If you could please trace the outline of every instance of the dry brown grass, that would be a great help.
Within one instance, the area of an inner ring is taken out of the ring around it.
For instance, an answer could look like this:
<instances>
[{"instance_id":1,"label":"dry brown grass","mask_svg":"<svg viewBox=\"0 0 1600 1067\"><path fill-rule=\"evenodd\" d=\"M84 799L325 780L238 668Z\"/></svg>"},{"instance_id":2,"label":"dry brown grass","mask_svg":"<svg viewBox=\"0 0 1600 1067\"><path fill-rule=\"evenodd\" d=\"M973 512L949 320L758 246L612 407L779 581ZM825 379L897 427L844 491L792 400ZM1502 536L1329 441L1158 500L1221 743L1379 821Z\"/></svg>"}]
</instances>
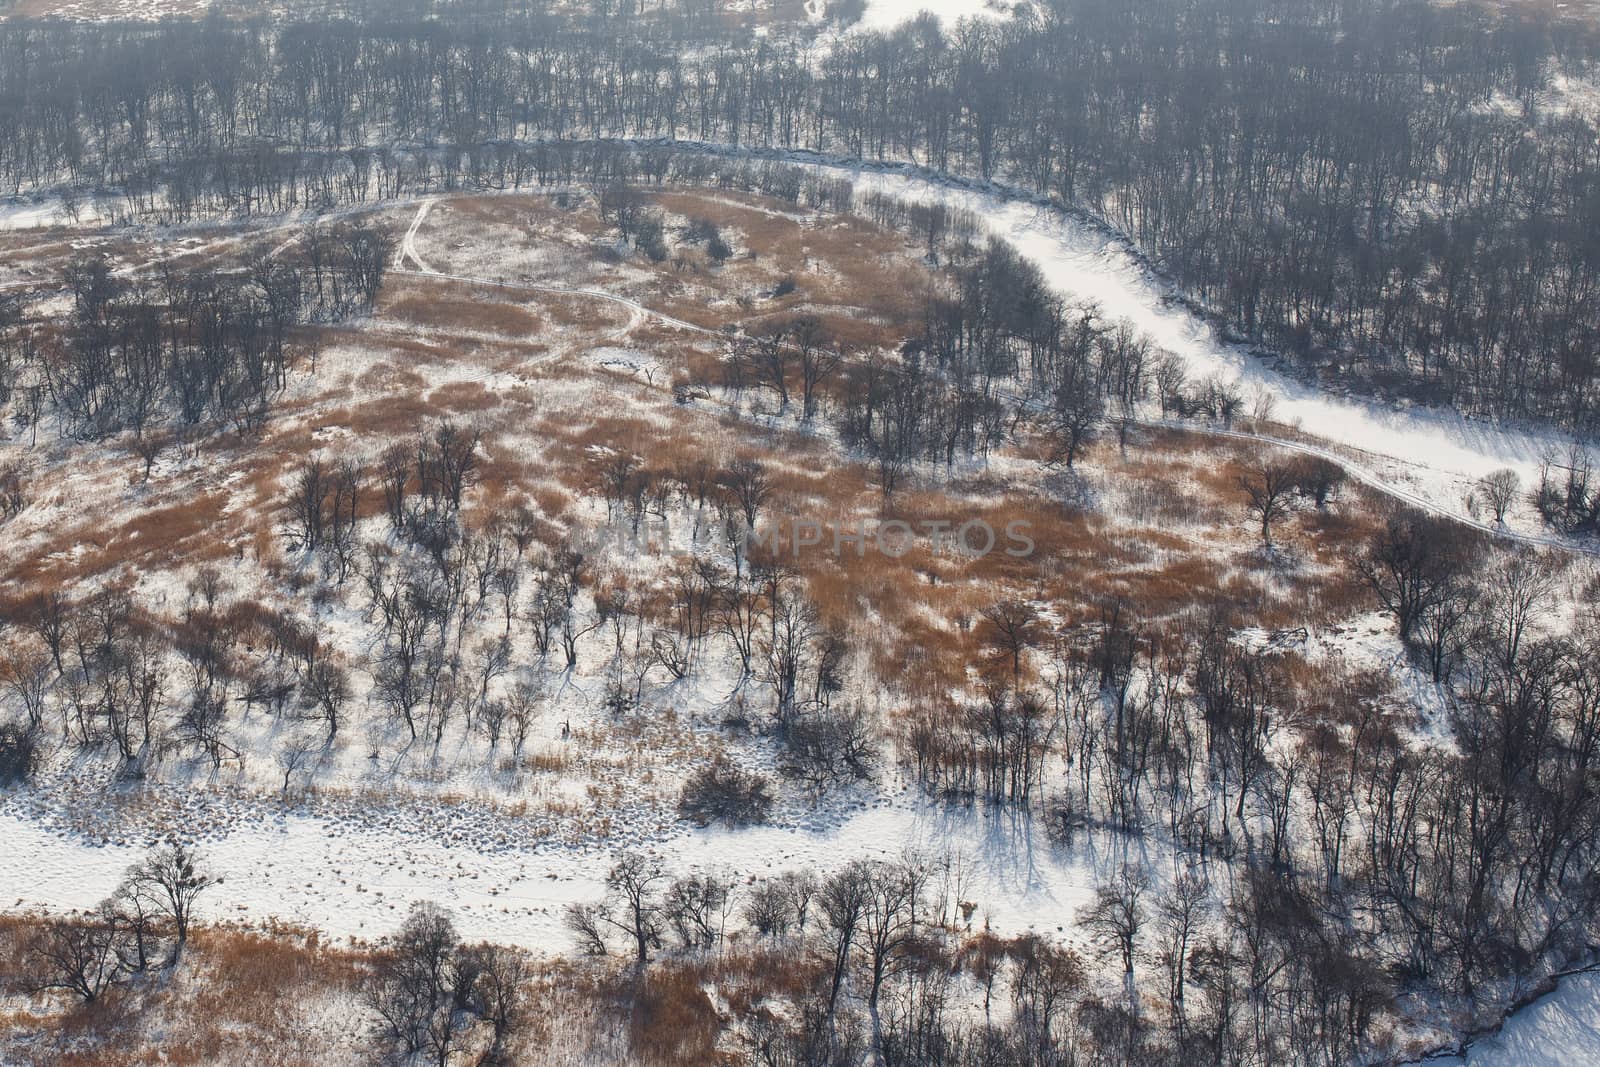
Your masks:
<instances>
[{"instance_id":1,"label":"dry brown grass","mask_svg":"<svg viewBox=\"0 0 1600 1067\"><path fill-rule=\"evenodd\" d=\"M641 986L634 994L630 1021L630 1042L632 1050L642 1062L663 1067L697 1067L714 1061L716 1045L722 1023L701 984L703 979L699 967L672 964L657 967L646 973Z\"/></svg>"},{"instance_id":2,"label":"dry brown grass","mask_svg":"<svg viewBox=\"0 0 1600 1067\"><path fill-rule=\"evenodd\" d=\"M430 329L476 331L518 338L536 335L545 325L545 320L536 313L514 304L488 299L482 290L465 291L468 287L439 283L435 292L426 282L412 282L397 291L390 289L378 312L388 319Z\"/></svg>"},{"instance_id":3,"label":"dry brown grass","mask_svg":"<svg viewBox=\"0 0 1600 1067\"><path fill-rule=\"evenodd\" d=\"M208 926L194 931L182 965L172 975L156 972L114 988L91 1006L53 995L36 997L0 1029L0 1059L19 1064L51 1064L66 1067L105 1067L144 1064L203 1065L269 1063L294 1067L324 1064L332 1033L317 1034L306 1018L309 1005L351 998L362 970L360 951L326 947L316 935L294 930L258 931ZM36 916L11 916L0 921L0 943L10 952L39 926Z\"/></svg>"},{"instance_id":4,"label":"dry brown grass","mask_svg":"<svg viewBox=\"0 0 1600 1067\"><path fill-rule=\"evenodd\" d=\"M822 976L821 963L800 953L760 945L745 947L735 945L712 959L656 962L639 981L630 970L616 973L608 986L617 1011L627 1021L630 1050L640 1063L660 1067L694 1067L728 1061L728 1052L718 1047L728 1022L717 1010L705 990L714 988L737 1018L749 1018L774 1000L796 1003L813 992Z\"/></svg>"},{"instance_id":5,"label":"dry brown grass","mask_svg":"<svg viewBox=\"0 0 1600 1067\"><path fill-rule=\"evenodd\" d=\"M374 950L369 944L328 945L315 932L278 925L259 929L213 926L194 929L183 960L174 972L156 971L112 989L90 1006L56 994L29 995L16 982L17 965L43 920L35 914L0 916L0 1060L23 1067L122 1067L162 1064L189 1067L308 1067L385 1062L384 1051L368 1028L376 1021L359 1001L359 984ZM572 1052L604 1044L610 1011L593 974L564 962L529 959L523 995L526 1009L506 1048L508 1061L528 1065L565 1061L553 1046Z\"/></svg>"}]
</instances>

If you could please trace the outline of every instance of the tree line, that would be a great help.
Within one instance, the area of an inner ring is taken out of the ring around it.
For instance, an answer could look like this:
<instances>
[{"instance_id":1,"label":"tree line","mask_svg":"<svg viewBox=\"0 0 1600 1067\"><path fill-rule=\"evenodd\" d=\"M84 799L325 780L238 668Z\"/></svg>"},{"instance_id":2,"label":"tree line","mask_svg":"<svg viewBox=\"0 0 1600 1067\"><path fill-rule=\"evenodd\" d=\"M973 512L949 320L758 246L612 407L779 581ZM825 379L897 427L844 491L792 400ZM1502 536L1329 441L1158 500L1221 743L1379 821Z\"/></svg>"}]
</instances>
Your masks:
<instances>
[{"instance_id":1,"label":"tree line","mask_svg":"<svg viewBox=\"0 0 1600 1067\"><path fill-rule=\"evenodd\" d=\"M359 11L352 20L80 25L10 20L0 35L0 178L14 190L66 185L73 207L88 193L114 189L140 212L274 211L433 188L514 186L551 180L571 142L615 137L685 139L916 162L942 172L1005 180L1114 224L1239 335L1291 355L1305 371L1347 385L1405 392L1475 413L1591 428L1595 405L1595 120L1578 106L1542 107L1541 91L1591 72L1595 40L1577 27L1479 7L1379 0L1330 6L1310 0L1236 7L1176 0L1131 7L1065 0L1012 19L942 28L926 19L887 33L848 34L823 51L794 34L738 39L696 14L697 4L664 5L645 16L597 9L576 15L534 5L436 10L437 18Z\"/></svg>"},{"instance_id":2,"label":"tree line","mask_svg":"<svg viewBox=\"0 0 1600 1067\"><path fill-rule=\"evenodd\" d=\"M0 310L0 410L10 406L13 423L35 435L41 419L54 415L64 436L95 439L127 431L150 469L173 428L181 435L205 424L257 429L266 419L272 399L286 387L291 363L306 346L295 328L310 322L339 320L371 309L394 249L391 235L358 222L306 232L295 255L276 257L260 252L238 267L184 266L165 262L149 272L120 272L104 254L78 255L64 270L62 280L72 303L70 313L59 317L30 314L20 298Z\"/></svg>"}]
</instances>

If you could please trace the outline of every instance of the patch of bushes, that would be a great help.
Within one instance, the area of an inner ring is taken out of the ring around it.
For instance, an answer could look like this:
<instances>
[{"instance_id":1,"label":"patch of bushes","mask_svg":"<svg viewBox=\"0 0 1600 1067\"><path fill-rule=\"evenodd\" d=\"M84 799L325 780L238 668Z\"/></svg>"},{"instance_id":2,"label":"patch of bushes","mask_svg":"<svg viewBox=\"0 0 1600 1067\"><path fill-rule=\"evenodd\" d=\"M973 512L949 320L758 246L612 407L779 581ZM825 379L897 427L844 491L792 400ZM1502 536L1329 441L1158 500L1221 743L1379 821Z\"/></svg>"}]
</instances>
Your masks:
<instances>
[{"instance_id":1,"label":"patch of bushes","mask_svg":"<svg viewBox=\"0 0 1600 1067\"><path fill-rule=\"evenodd\" d=\"M720 757L695 773L684 786L679 803L680 815L702 827L717 822L733 827L764 823L769 819L773 801L770 782L761 774L744 770L725 758Z\"/></svg>"},{"instance_id":2,"label":"patch of bushes","mask_svg":"<svg viewBox=\"0 0 1600 1067\"><path fill-rule=\"evenodd\" d=\"M35 730L16 724L0 725L0 783L7 783L25 781L31 776L37 764L38 748Z\"/></svg>"},{"instance_id":3,"label":"patch of bushes","mask_svg":"<svg viewBox=\"0 0 1600 1067\"><path fill-rule=\"evenodd\" d=\"M635 239L635 247L642 252L653 262L663 262L668 255L664 226L660 216L656 214L648 214L638 222Z\"/></svg>"},{"instance_id":4,"label":"patch of bushes","mask_svg":"<svg viewBox=\"0 0 1600 1067\"><path fill-rule=\"evenodd\" d=\"M822 708L803 715L788 725L784 733L785 749L780 770L787 776L803 783L819 794L831 785L871 778L877 759L874 736L864 713L859 709Z\"/></svg>"},{"instance_id":5,"label":"patch of bushes","mask_svg":"<svg viewBox=\"0 0 1600 1067\"><path fill-rule=\"evenodd\" d=\"M27 504L24 475L20 465L12 465L0 466L0 522L5 522L19 514L24 510Z\"/></svg>"}]
</instances>

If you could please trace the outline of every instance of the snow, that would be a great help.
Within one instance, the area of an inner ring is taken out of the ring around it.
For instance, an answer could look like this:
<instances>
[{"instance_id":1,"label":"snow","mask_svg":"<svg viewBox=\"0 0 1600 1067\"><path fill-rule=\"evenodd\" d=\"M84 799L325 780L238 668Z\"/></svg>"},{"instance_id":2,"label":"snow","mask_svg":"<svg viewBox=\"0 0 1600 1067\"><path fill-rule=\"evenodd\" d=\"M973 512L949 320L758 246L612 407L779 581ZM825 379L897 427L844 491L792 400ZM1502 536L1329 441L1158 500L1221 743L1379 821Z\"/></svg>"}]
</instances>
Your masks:
<instances>
[{"instance_id":1,"label":"snow","mask_svg":"<svg viewBox=\"0 0 1600 1067\"><path fill-rule=\"evenodd\" d=\"M107 225L113 221L107 204L91 196L78 197L72 205L59 195L32 199L24 198L0 199L0 232L17 231L55 227L86 228Z\"/></svg>"},{"instance_id":2,"label":"snow","mask_svg":"<svg viewBox=\"0 0 1600 1067\"><path fill-rule=\"evenodd\" d=\"M1514 506L1504 527L1492 527L1470 511L1467 501L1479 479L1498 468L1514 469L1526 489L1538 484L1542 459L1564 451L1569 441L1559 433L1466 418L1454 411L1336 396L1280 372L1247 347L1221 339L1213 325L1187 305L1126 240L1097 223L1000 187L975 187L958 180L929 177L900 166L876 167L806 152L761 153L708 144L674 142L677 147L739 158L773 156L814 169L849 172L859 192L876 191L907 200L940 201L977 215L992 234L1002 237L1041 269L1048 281L1064 296L1095 305L1106 319L1127 321L1158 347L1182 356L1193 381L1215 376L1235 383L1246 399L1270 398L1270 422L1251 432L1209 430L1338 460L1353 478L1425 511L1448 515L1485 530L1544 547L1578 548L1566 539L1549 536L1525 499ZM423 201L398 258L412 260L423 274L505 288L596 297L619 303L639 315L649 310L632 300L595 289L523 284L438 270L416 257L413 241L432 203ZM1272 426L1322 439L1328 447L1272 435ZM691 330L712 332L655 312L654 317Z\"/></svg>"},{"instance_id":3,"label":"snow","mask_svg":"<svg viewBox=\"0 0 1600 1067\"><path fill-rule=\"evenodd\" d=\"M1499 1033L1475 1040L1464 1056L1428 1061L1438 1067L1569 1067L1600 1062L1600 972L1591 971L1567 977L1554 992L1511 1016Z\"/></svg>"},{"instance_id":4,"label":"snow","mask_svg":"<svg viewBox=\"0 0 1600 1067\"><path fill-rule=\"evenodd\" d=\"M0 231L20 230L44 227L61 222L66 218L65 206L58 200L48 200L40 202L20 202L0 203Z\"/></svg>"},{"instance_id":5,"label":"snow","mask_svg":"<svg viewBox=\"0 0 1600 1067\"><path fill-rule=\"evenodd\" d=\"M566 904L600 898L606 872L619 853L632 848L656 855L673 873L720 868L742 880L803 868L824 875L859 857L896 858L912 847L959 852L969 873L961 896L978 904L976 923L991 921L1005 933L1068 927L1103 871L1124 858L1084 843L1069 853L1052 847L1028 820L928 802L893 781L848 805L785 813L783 825L738 831L663 829L651 819L635 820L611 796L573 794L574 804L598 804L615 833L609 842L536 839L532 832L494 841L502 825L467 803L445 827L381 796L339 810L296 808L259 800L230 821L184 825L226 883L202 900L202 917L263 922L271 918L317 927L335 936L376 937L393 930L412 903L431 899L451 909L464 934L560 953L572 947L561 916ZM1087 222L1032 202L905 175L856 172L857 187L922 199L940 198L974 211L1036 263L1062 292L1097 303L1107 317L1124 318L1185 359L1196 377L1221 373L1276 397L1278 418L1353 451L1392 488L1458 512L1463 484L1501 465L1516 465L1527 483L1536 478L1537 455L1555 439L1473 423L1439 413L1328 397L1273 371L1245 350L1224 342L1118 239ZM148 843L142 837L108 841L36 816L0 797L0 904L56 911L90 907L105 896ZM1489 1039L1476 1046L1465 1063L1586 1062L1579 1041L1587 1037L1593 1062L1597 984L1591 977L1523 1014L1495 1042L1511 1042L1499 1060ZM1387 623L1365 616L1346 628L1310 636L1310 653L1379 662L1397 659L1397 644ZM433 204L422 201L404 237L399 258L417 266L403 273L465 278L513 291L591 295L642 313L643 305L615 293L565 286L506 283L440 273L417 250L417 238ZM453 365L416 367L434 385L477 380L509 388L510 377ZM616 344L587 350L591 364L625 366L648 360L648 354ZM361 786L359 746L351 745L342 772L320 780L339 789ZM372 364L370 351L340 348L324 354L324 366ZM482 799L484 782L457 775L438 785ZM658 802L642 783L629 782L620 796L636 807ZM338 637L357 632L351 620L329 617ZM229 803L196 790L195 809ZM584 727L583 710L568 704L559 712ZM420 788L421 774L396 779L400 789ZM431 242L431 263L454 267ZM524 830L535 829L536 815L516 816ZM679 698L673 711L690 711L697 700ZM658 318L703 333L711 331L658 314ZM253 735L248 752L271 751ZM1550 1058L1526 1058L1536 1042ZM651 813L670 822L670 809ZM1167 857L1146 858L1159 869Z\"/></svg>"},{"instance_id":6,"label":"snow","mask_svg":"<svg viewBox=\"0 0 1600 1067\"><path fill-rule=\"evenodd\" d=\"M1008 5L995 3L990 0L868 0L864 14L854 28L862 30L889 30L916 17L923 12L931 14L948 29L963 17L1003 17L1008 14Z\"/></svg>"},{"instance_id":7,"label":"snow","mask_svg":"<svg viewBox=\"0 0 1600 1067\"><path fill-rule=\"evenodd\" d=\"M1173 297L1170 285L1156 275L1124 240L1087 221L1034 201L908 175L858 169L854 175L859 191L878 191L909 200L938 200L978 214L993 233L1004 238L1041 268L1049 282L1064 294L1096 304L1106 318L1128 320L1155 344L1183 357L1193 379L1216 375L1237 382L1246 398L1262 393L1272 396L1273 420L1356 452L1389 484L1397 484L1439 510L1465 516L1464 496L1474 481L1505 466L1517 470L1525 487L1537 484L1541 456L1566 444L1560 435L1470 420L1452 412L1337 397L1278 372L1242 346L1223 341L1209 323Z\"/></svg>"},{"instance_id":8,"label":"snow","mask_svg":"<svg viewBox=\"0 0 1600 1067\"><path fill-rule=\"evenodd\" d=\"M554 954L570 951L573 943L561 920L566 904L597 901L604 893L604 877L622 848L602 851L562 847L486 850L477 841L463 844L366 822L278 812L196 843L224 884L201 898L200 912L206 919L263 922L270 918L318 928L336 937L377 938L392 931L413 903L430 899L450 909L465 937L498 940ZM675 872L726 870L742 881L803 868L823 876L858 858L898 859L910 849L961 856L966 873L960 897L978 904L974 924L990 920L1007 932L1064 928L1093 890L1096 869L1121 859L1081 849L1057 851L1027 818L993 815L911 799L910 792L900 799L862 803L842 820L820 817L789 826L691 831L641 849ZM144 853L142 842L99 843L69 830L53 831L30 819L0 811L0 836L10 844L0 862L6 907L60 912L91 907L109 894L125 869Z\"/></svg>"}]
</instances>

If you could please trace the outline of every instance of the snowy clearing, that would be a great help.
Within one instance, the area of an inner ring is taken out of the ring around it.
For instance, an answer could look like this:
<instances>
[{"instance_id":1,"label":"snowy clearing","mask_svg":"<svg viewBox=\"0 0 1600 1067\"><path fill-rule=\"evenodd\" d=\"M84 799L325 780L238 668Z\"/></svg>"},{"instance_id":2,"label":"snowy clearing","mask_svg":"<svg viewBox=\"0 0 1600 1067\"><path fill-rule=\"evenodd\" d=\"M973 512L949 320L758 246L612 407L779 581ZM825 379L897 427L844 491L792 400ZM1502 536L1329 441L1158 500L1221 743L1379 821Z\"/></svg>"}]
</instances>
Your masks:
<instances>
[{"instance_id":1,"label":"snowy clearing","mask_svg":"<svg viewBox=\"0 0 1600 1067\"><path fill-rule=\"evenodd\" d=\"M865 12L853 28L861 30L890 30L925 13L930 14L948 27L961 19L978 17L999 18L1008 17L1010 5L997 0L868 0Z\"/></svg>"}]
</instances>

